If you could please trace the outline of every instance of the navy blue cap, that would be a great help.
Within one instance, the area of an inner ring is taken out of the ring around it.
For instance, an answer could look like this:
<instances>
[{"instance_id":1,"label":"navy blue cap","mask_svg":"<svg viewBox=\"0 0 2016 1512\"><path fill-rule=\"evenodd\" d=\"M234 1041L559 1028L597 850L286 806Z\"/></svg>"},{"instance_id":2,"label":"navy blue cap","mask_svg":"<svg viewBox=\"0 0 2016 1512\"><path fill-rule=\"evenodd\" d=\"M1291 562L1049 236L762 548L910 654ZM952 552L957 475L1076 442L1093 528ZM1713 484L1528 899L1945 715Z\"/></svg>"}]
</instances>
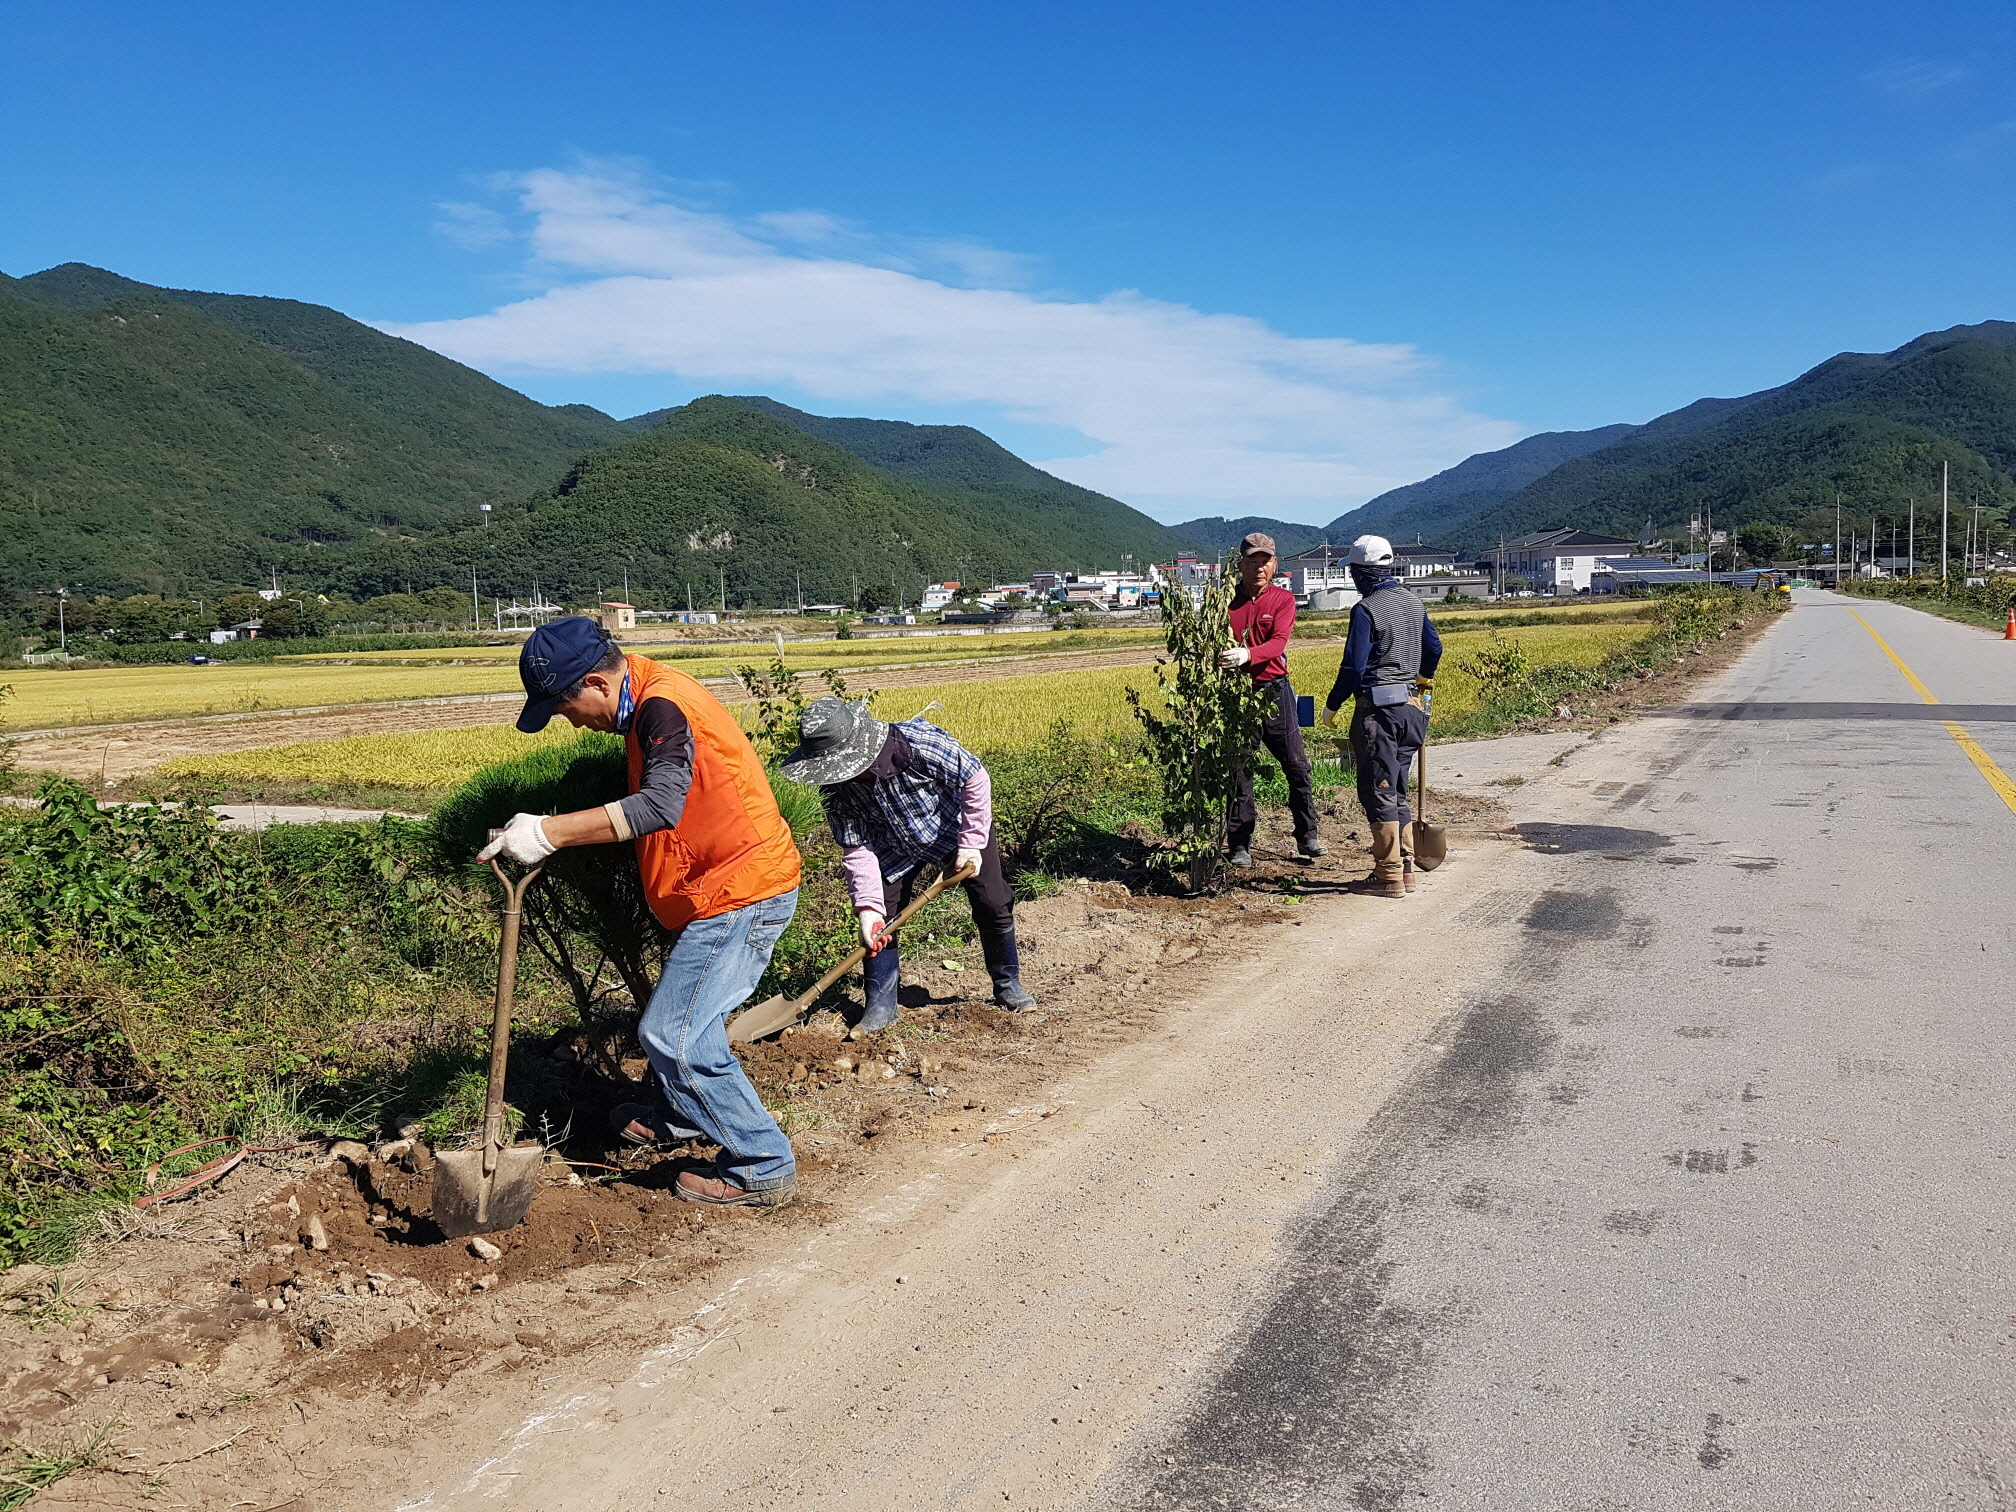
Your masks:
<instances>
[{"instance_id":1,"label":"navy blue cap","mask_svg":"<svg viewBox=\"0 0 2016 1512\"><path fill-rule=\"evenodd\" d=\"M607 631L591 618L576 616L556 620L535 630L520 651L519 672L528 699L516 723L522 733L536 733L546 728L565 692L601 662L610 647Z\"/></svg>"}]
</instances>

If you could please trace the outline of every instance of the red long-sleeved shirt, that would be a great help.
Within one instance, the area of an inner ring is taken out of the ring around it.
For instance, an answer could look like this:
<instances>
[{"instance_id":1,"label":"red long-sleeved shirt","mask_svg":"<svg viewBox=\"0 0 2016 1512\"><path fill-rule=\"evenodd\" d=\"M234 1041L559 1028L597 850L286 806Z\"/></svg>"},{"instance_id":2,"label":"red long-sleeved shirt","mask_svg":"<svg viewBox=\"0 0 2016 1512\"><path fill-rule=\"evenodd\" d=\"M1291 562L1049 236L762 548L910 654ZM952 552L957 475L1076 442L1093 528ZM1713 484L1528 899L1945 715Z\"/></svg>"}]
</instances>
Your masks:
<instances>
[{"instance_id":1,"label":"red long-sleeved shirt","mask_svg":"<svg viewBox=\"0 0 2016 1512\"><path fill-rule=\"evenodd\" d=\"M1247 667L1257 682L1272 682L1287 675L1286 654L1295 619L1296 603L1292 592L1271 583L1250 597L1243 585L1236 591L1227 615L1237 644L1248 647L1251 656Z\"/></svg>"}]
</instances>

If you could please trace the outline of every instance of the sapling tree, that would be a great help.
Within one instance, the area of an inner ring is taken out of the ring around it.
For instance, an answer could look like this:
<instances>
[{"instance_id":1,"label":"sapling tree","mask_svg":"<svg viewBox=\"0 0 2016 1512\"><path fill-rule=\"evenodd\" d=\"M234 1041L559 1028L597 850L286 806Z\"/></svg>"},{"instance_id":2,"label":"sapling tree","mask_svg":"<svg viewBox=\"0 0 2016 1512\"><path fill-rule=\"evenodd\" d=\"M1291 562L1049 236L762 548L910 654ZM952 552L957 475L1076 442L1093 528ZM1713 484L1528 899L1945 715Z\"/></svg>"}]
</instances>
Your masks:
<instances>
[{"instance_id":1,"label":"sapling tree","mask_svg":"<svg viewBox=\"0 0 2016 1512\"><path fill-rule=\"evenodd\" d=\"M1228 570L1211 586L1195 591L1166 574L1161 575L1161 602L1166 654L1156 664L1165 712L1154 711L1135 689L1128 688L1128 700L1143 729L1147 756L1160 779L1162 828L1173 843L1165 859L1194 892L1212 886L1223 873L1230 800L1239 774L1248 767L1269 696L1244 669L1223 669L1219 654L1234 643L1227 615L1237 580Z\"/></svg>"},{"instance_id":2,"label":"sapling tree","mask_svg":"<svg viewBox=\"0 0 2016 1512\"><path fill-rule=\"evenodd\" d=\"M800 684L801 674L787 667L783 639L779 633L772 663L767 669L745 664L736 668L736 676L757 706L756 729L751 738L766 762L773 766L800 743L802 716L809 701ZM837 669L828 667L815 674L832 696L847 697L846 681Z\"/></svg>"}]
</instances>

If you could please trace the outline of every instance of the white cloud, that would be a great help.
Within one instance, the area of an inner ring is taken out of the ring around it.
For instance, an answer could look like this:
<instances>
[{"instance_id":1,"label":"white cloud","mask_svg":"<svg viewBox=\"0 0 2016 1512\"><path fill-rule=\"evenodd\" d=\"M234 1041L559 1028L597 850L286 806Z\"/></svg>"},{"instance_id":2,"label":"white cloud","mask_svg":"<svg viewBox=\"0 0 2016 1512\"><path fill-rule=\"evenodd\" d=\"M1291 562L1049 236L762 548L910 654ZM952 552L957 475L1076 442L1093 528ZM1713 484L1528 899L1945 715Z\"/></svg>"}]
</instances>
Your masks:
<instances>
[{"instance_id":1,"label":"white cloud","mask_svg":"<svg viewBox=\"0 0 2016 1512\"><path fill-rule=\"evenodd\" d=\"M1921 58L1901 60L1865 73L1862 79L1881 92L1900 99L1917 100L1928 98L1972 77L1972 70L1964 67L1936 64Z\"/></svg>"},{"instance_id":2,"label":"white cloud","mask_svg":"<svg viewBox=\"0 0 2016 1512\"><path fill-rule=\"evenodd\" d=\"M1519 438L1518 427L1472 413L1436 386L1433 366L1410 347L1283 335L1257 319L1199 311L1125 290L1088 302L1026 292L1030 262L974 243L885 237L813 211L740 219L675 201L622 170L530 172L514 180L535 269L550 283L542 292L480 316L383 328L494 374L668 374L695 386L744 391L778 385L858 411L899 415L905 405L982 408L1025 423L1071 428L1092 441L1088 455L1037 460L1042 467L1173 520L1208 511L1326 519L1370 496Z\"/></svg>"}]
</instances>

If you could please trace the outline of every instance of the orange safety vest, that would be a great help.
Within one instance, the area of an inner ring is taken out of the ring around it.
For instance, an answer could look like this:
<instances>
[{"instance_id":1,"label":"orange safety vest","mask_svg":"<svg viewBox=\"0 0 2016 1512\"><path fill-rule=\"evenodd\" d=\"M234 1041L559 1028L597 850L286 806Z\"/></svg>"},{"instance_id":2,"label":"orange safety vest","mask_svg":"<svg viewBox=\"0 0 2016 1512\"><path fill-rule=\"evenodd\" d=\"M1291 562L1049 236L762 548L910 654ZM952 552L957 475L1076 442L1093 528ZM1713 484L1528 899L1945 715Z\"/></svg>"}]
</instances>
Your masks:
<instances>
[{"instance_id":1,"label":"orange safety vest","mask_svg":"<svg viewBox=\"0 0 2016 1512\"><path fill-rule=\"evenodd\" d=\"M695 679L683 672L635 654L626 655L631 697L636 708L652 697L669 698L687 718L693 741L692 781L677 827L639 836L635 842L645 894L656 917L669 930L772 898L798 887L801 872L800 855L775 800L761 759L731 713ZM633 730L626 738L629 792L637 792L641 778L644 751Z\"/></svg>"}]
</instances>

